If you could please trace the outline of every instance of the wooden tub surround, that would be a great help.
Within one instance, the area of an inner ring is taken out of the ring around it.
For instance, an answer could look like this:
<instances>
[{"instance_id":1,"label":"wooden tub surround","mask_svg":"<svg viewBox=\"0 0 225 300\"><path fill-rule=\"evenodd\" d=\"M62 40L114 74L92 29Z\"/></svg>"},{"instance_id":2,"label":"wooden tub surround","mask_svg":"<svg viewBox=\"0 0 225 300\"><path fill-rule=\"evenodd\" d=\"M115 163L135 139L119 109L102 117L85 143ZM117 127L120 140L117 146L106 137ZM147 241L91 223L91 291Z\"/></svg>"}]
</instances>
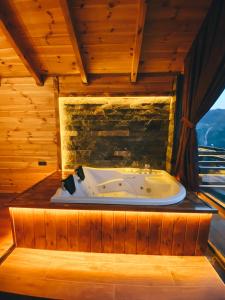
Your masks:
<instances>
[{"instance_id":1,"label":"wooden tub surround","mask_svg":"<svg viewBox=\"0 0 225 300\"><path fill-rule=\"evenodd\" d=\"M211 215L217 211L200 200L194 195L189 194L185 200L175 205L163 206L138 206L83 204L60 204L50 203L50 199L59 185L63 174L60 172L56 172L44 180L11 201L10 206L10 211L13 222L13 227L15 243L19 247L43 249L96 252L137 254L174 255L203 255L207 246L207 242L211 217Z\"/></svg>"},{"instance_id":2,"label":"wooden tub surround","mask_svg":"<svg viewBox=\"0 0 225 300\"><path fill-rule=\"evenodd\" d=\"M11 251L14 247L14 241L12 233L12 226L10 217L9 208L7 207L0 207L0 263Z\"/></svg>"},{"instance_id":3,"label":"wooden tub surround","mask_svg":"<svg viewBox=\"0 0 225 300\"><path fill-rule=\"evenodd\" d=\"M176 255L203 255L207 246L207 243L211 214L176 213L144 212L139 212L125 211L87 210L72 210L24 208L11 208L11 213L14 224L15 242L18 247L22 247L42 249L65 250L75 251L94 252L137 254Z\"/></svg>"}]
</instances>

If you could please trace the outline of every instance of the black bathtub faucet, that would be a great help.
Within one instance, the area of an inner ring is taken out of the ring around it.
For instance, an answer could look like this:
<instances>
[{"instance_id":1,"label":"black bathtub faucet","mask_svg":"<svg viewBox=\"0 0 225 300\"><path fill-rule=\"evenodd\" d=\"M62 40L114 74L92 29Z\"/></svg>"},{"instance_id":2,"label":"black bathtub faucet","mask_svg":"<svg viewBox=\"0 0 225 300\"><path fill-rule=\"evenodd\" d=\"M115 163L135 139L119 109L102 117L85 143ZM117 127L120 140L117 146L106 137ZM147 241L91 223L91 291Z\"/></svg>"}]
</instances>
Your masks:
<instances>
[{"instance_id":1,"label":"black bathtub faucet","mask_svg":"<svg viewBox=\"0 0 225 300\"><path fill-rule=\"evenodd\" d=\"M82 182L85 178L85 176L82 166L78 166L75 170L76 175L80 178L80 179Z\"/></svg>"}]
</instances>

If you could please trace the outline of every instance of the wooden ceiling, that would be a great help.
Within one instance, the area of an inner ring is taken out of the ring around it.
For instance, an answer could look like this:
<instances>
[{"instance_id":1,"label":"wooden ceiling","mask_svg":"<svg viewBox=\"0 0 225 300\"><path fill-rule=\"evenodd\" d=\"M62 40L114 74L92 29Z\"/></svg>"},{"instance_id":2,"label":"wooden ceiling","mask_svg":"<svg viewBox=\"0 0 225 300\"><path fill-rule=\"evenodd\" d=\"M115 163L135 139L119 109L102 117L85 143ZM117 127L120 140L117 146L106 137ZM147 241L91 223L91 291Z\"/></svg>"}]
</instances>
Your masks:
<instances>
[{"instance_id":1,"label":"wooden ceiling","mask_svg":"<svg viewBox=\"0 0 225 300\"><path fill-rule=\"evenodd\" d=\"M16 77L33 76L39 86L44 83L43 78L48 75L63 75L80 74L82 82L87 83L89 74L129 74L132 82L136 81L137 73L183 72L183 60L209 8L211 0L78 0L1 0L0 13L0 77Z\"/></svg>"}]
</instances>

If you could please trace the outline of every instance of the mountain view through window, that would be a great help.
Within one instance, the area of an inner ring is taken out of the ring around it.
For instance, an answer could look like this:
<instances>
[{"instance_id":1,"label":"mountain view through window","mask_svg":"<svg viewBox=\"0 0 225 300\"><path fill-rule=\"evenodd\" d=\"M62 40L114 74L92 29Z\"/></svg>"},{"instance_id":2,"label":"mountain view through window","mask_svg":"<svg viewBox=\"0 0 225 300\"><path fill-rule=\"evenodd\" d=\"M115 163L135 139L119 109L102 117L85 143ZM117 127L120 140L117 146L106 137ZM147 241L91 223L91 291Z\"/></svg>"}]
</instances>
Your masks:
<instances>
[{"instance_id":1,"label":"mountain view through window","mask_svg":"<svg viewBox=\"0 0 225 300\"><path fill-rule=\"evenodd\" d=\"M196 127L198 140L199 171L200 181L200 188L205 192L211 195L220 201L221 206L225 206L225 89L216 102L212 107L199 122Z\"/></svg>"},{"instance_id":2,"label":"mountain view through window","mask_svg":"<svg viewBox=\"0 0 225 300\"><path fill-rule=\"evenodd\" d=\"M209 146L213 147L224 148L225 150L225 89L224 91L209 111L200 121L197 125L198 144L201 146Z\"/></svg>"}]
</instances>

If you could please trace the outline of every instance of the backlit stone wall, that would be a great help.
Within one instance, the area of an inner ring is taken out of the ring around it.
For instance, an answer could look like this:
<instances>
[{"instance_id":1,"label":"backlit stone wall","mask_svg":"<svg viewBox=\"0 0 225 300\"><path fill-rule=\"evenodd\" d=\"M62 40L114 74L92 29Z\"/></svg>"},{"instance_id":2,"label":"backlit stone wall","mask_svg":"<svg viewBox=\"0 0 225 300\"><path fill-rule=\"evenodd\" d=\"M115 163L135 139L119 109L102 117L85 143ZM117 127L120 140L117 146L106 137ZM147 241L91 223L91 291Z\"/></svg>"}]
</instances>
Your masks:
<instances>
[{"instance_id":1,"label":"backlit stone wall","mask_svg":"<svg viewBox=\"0 0 225 300\"><path fill-rule=\"evenodd\" d=\"M128 166L141 167L145 164L150 164L152 168L165 169L167 147L168 141L168 133L171 97L116 97L112 98L88 97L83 98L71 97L63 98L59 98L62 153L62 164L65 169L70 169L79 164L97 167L123 167Z\"/></svg>"}]
</instances>

